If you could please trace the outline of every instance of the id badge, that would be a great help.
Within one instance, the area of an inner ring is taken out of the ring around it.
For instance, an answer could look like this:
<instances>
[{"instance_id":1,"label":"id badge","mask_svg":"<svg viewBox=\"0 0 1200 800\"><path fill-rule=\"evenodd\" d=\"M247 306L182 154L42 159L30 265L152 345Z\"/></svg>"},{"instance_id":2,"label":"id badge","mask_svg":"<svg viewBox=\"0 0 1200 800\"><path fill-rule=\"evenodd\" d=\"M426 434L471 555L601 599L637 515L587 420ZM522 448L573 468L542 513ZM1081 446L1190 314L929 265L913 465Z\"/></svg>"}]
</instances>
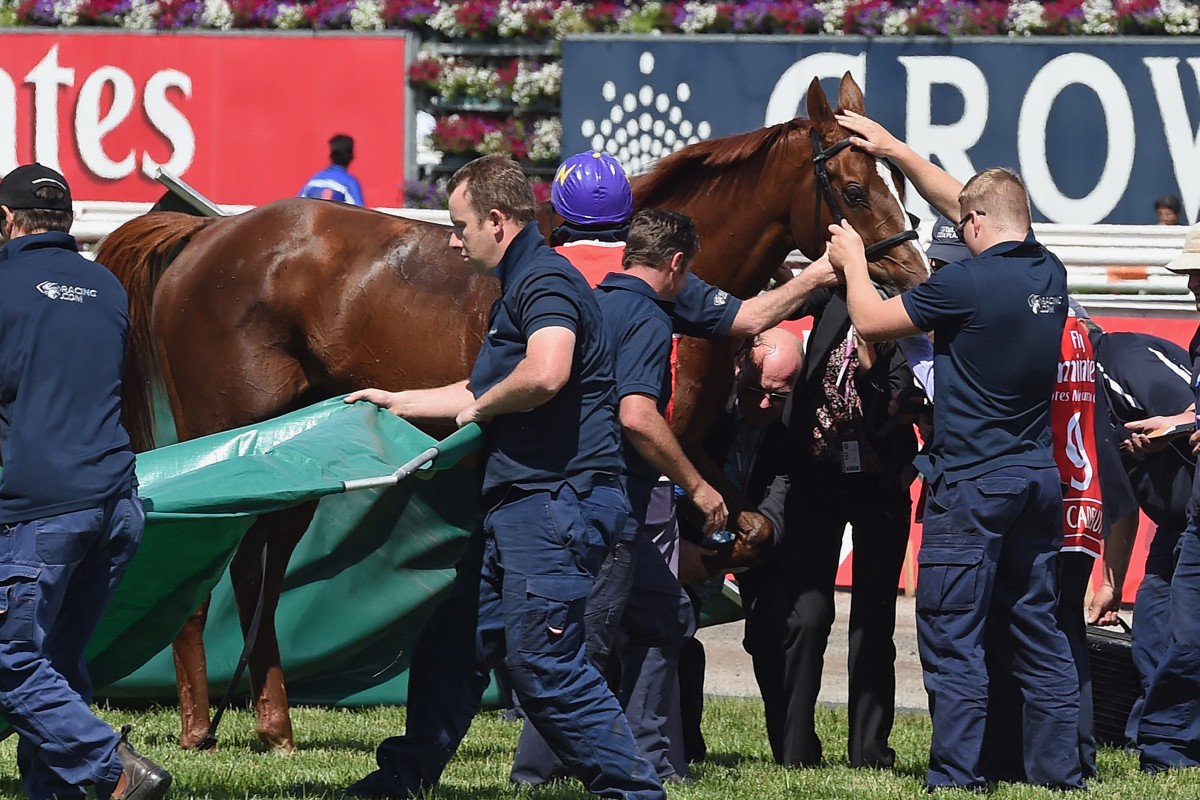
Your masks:
<instances>
[{"instance_id":1,"label":"id badge","mask_svg":"<svg viewBox=\"0 0 1200 800\"><path fill-rule=\"evenodd\" d=\"M844 474L861 473L861 463L859 445L858 441L847 441L842 443L842 468Z\"/></svg>"}]
</instances>

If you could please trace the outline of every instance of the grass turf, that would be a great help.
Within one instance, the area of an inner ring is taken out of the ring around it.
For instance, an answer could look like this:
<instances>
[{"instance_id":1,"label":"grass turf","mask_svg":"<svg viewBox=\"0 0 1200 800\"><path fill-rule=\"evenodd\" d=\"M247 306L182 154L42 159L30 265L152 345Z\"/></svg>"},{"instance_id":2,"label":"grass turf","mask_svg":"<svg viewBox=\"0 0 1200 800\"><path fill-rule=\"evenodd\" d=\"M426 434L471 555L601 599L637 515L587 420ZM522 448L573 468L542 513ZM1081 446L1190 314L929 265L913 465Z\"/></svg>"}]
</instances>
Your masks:
<instances>
[{"instance_id":1,"label":"grass turf","mask_svg":"<svg viewBox=\"0 0 1200 800\"><path fill-rule=\"evenodd\" d=\"M289 757L263 752L254 733L254 716L244 709L228 712L222 724L220 749L210 753L185 753L176 746L178 711L170 708L145 711L102 709L100 714L113 725L133 723L133 745L174 772L174 798L340 798L342 789L374 768L373 749L384 737L403 731L404 708L335 709L293 708L298 750ZM847 727L845 709L820 709L818 723L828 765L820 769L790 770L776 766L770 757L758 700L711 698L705 708L704 730L710 752L706 762L694 765L695 784L668 788L669 797L684 800L791 798L922 798L930 723L924 715L900 715L891 739L899 757L895 771L850 770L844 753ZM506 781L519 726L493 713L480 714L446 773L436 797L452 800L529 797L544 800L580 800L589 796L578 783L564 783L536 791L513 789ZM1092 782L1087 796L1099 800L1151 800L1200 797L1200 770L1181 770L1152 778L1139 773L1136 758L1107 748L1100 753L1100 777ZM16 766L15 736L0 744L0 800L23 797ZM1061 793L1017 784L1000 784L991 791L996 800L1028 800L1062 797ZM938 797L969 796L950 791Z\"/></svg>"}]
</instances>

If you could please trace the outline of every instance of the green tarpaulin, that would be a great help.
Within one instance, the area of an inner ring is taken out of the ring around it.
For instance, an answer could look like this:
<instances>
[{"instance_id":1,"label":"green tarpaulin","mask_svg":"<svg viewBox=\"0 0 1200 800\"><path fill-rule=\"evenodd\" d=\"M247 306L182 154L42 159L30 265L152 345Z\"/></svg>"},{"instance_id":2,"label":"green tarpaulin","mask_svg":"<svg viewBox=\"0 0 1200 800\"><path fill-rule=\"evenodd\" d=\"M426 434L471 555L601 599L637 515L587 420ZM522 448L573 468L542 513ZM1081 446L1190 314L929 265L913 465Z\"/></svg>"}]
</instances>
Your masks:
<instances>
[{"instance_id":1,"label":"green tarpaulin","mask_svg":"<svg viewBox=\"0 0 1200 800\"><path fill-rule=\"evenodd\" d=\"M457 465L458 458L478 445L479 436L455 436L455 450L436 459L433 470L388 488L335 494L342 481L387 475L435 443L433 439L394 416L365 403L349 406L335 399L268 422L139 454L138 473L148 517L143 543L103 619L88 654L98 698L119 702L176 702L174 664L169 642L207 593L213 594L205 635L209 680L214 694L226 689L244 643L226 567L243 536L259 515L320 498L317 513L290 560L276 621L289 698L292 703L356 705L405 703L410 645L453 578L453 566L477 518L477 477L471 465ZM741 610L716 585L704 605L708 623L736 618Z\"/></svg>"},{"instance_id":2,"label":"green tarpaulin","mask_svg":"<svg viewBox=\"0 0 1200 800\"><path fill-rule=\"evenodd\" d=\"M321 497L316 517L292 557L276 620L290 699L295 702L362 704L404 702L408 645L453 576L453 566L477 516L475 471L461 465L406 480L393 487L330 495L342 481L386 475L436 442L410 425L366 403L349 406L335 399L269 422L139 454L138 473L148 518L144 540L89 649L89 662L100 699L175 702L175 673L169 645L179 628L208 592L214 593L205 637L210 683L218 691L229 682L243 643L226 567L243 534L260 514ZM434 463L438 468L461 457L462 449Z\"/></svg>"}]
</instances>

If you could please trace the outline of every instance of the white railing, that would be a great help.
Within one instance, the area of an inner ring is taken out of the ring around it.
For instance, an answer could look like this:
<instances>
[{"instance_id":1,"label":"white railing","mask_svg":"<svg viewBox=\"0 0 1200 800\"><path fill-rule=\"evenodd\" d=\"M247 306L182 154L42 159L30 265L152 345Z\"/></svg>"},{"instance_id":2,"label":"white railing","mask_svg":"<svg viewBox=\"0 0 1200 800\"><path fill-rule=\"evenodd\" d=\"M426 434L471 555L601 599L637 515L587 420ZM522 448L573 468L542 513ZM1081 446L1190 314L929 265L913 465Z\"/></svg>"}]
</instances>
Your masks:
<instances>
[{"instance_id":1,"label":"white railing","mask_svg":"<svg viewBox=\"0 0 1200 800\"><path fill-rule=\"evenodd\" d=\"M1162 267L1181 252L1187 230L1185 226L1058 225L1054 224L1035 224L1034 229L1039 240L1059 256L1068 267L1071 292L1090 305L1097 304L1151 312L1193 307L1188 299L1185 277L1170 272ZM81 243L92 244L125 222L150 210L150 203L82 202L76 204L76 220L72 232ZM381 212L444 224L449 224L448 212L440 210L379 208ZM922 246L928 244L933 221L925 221L919 228ZM251 206L223 206L225 212L238 214Z\"/></svg>"}]
</instances>

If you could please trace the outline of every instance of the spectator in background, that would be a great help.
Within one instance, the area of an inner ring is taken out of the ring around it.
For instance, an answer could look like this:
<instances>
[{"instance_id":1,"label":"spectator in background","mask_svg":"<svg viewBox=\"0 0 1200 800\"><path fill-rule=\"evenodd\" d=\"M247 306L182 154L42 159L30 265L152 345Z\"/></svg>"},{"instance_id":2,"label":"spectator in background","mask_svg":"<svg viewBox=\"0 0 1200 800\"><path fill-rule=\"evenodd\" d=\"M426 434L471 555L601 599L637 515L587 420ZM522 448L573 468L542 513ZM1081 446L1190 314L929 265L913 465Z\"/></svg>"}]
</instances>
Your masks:
<instances>
[{"instance_id":1,"label":"spectator in background","mask_svg":"<svg viewBox=\"0 0 1200 800\"><path fill-rule=\"evenodd\" d=\"M346 134L336 134L329 140L330 154L330 165L314 174L299 192L298 197L332 200L358 206L365 205L359 181L347 170L354 157L354 139Z\"/></svg>"},{"instance_id":2,"label":"spectator in background","mask_svg":"<svg viewBox=\"0 0 1200 800\"><path fill-rule=\"evenodd\" d=\"M1162 225L1176 225L1181 223L1181 200L1177 195L1171 194L1167 194L1158 198L1154 203L1154 207L1157 217L1157 224Z\"/></svg>"}]
</instances>

